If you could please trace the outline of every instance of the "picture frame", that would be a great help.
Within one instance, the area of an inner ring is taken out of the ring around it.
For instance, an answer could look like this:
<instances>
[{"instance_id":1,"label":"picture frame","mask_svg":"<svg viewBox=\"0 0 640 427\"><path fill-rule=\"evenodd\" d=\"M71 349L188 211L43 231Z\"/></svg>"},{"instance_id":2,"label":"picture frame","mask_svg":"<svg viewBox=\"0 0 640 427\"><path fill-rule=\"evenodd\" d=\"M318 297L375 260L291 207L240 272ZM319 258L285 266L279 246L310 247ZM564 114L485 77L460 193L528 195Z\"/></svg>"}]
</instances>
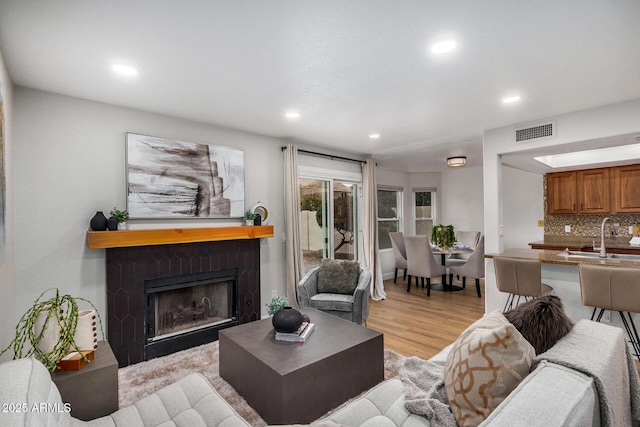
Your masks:
<instances>
[{"instance_id":1,"label":"picture frame","mask_svg":"<svg viewBox=\"0 0 640 427\"><path fill-rule=\"evenodd\" d=\"M223 146L176 140L127 132L126 139L127 210L131 219L208 218L241 218L244 214L244 151Z\"/></svg>"}]
</instances>

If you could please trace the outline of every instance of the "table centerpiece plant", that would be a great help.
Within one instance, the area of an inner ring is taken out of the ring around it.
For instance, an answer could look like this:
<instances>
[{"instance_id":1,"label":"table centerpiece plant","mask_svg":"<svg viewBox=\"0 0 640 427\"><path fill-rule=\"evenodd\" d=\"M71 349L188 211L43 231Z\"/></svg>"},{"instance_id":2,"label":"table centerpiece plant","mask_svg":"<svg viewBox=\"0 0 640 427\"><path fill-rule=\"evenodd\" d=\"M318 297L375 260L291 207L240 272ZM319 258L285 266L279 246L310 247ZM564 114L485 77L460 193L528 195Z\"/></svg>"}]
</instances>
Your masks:
<instances>
[{"instance_id":1,"label":"table centerpiece plant","mask_svg":"<svg viewBox=\"0 0 640 427\"><path fill-rule=\"evenodd\" d=\"M110 212L111 217L112 217L116 219L118 223L118 229L127 229L126 224L130 217L130 214L125 210L120 210L116 208L118 207L114 207Z\"/></svg>"},{"instance_id":2,"label":"table centerpiece plant","mask_svg":"<svg viewBox=\"0 0 640 427\"><path fill-rule=\"evenodd\" d=\"M59 362L68 354L73 351L79 351L86 363L88 361L76 342L79 333L78 324L79 319L83 312L78 309L78 301L86 302L92 307L99 322L101 335L104 341L104 334L102 321L94 304L85 298L72 296L67 294L61 295L59 289L51 288L45 291L37 298L29 309L23 314L16 327L16 333L14 338L4 350L0 351L0 356L10 349L14 352L14 359L32 357L38 359L51 372L55 371ZM50 291L55 291L55 295L48 298L44 296ZM92 336L95 331L91 331Z\"/></svg>"},{"instance_id":3,"label":"table centerpiece plant","mask_svg":"<svg viewBox=\"0 0 640 427\"><path fill-rule=\"evenodd\" d=\"M456 241L454 227L453 225L446 225L439 224L433 226L431 240L432 243L442 249L447 249L453 246Z\"/></svg>"}]
</instances>

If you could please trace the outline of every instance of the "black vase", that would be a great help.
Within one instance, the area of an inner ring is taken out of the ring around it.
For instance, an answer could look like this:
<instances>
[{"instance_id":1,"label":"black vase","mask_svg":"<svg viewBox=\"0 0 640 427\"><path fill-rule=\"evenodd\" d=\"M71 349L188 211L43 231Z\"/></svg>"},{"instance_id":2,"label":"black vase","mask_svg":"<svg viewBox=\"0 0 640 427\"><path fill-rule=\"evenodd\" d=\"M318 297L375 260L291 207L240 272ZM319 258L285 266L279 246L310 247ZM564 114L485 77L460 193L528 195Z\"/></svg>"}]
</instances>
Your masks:
<instances>
[{"instance_id":1,"label":"black vase","mask_svg":"<svg viewBox=\"0 0 640 427\"><path fill-rule=\"evenodd\" d=\"M259 214L257 214L253 221L255 227L256 226L260 226L261 224L261 215Z\"/></svg>"},{"instance_id":2,"label":"black vase","mask_svg":"<svg viewBox=\"0 0 640 427\"><path fill-rule=\"evenodd\" d=\"M275 330L279 332L290 333L296 331L301 325L303 321L303 317L301 313L296 309L289 306L285 306L274 314L272 319L272 323Z\"/></svg>"},{"instance_id":3,"label":"black vase","mask_svg":"<svg viewBox=\"0 0 640 427\"><path fill-rule=\"evenodd\" d=\"M92 218L90 222L90 226L91 230L96 231L103 231L107 229L107 219L103 213L102 211L97 211L93 218Z\"/></svg>"},{"instance_id":4,"label":"black vase","mask_svg":"<svg viewBox=\"0 0 640 427\"><path fill-rule=\"evenodd\" d=\"M116 217L112 216L107 221L107 227L109 231L114 231L118 229L118 221Z\"/></svg>"}]
</instances>

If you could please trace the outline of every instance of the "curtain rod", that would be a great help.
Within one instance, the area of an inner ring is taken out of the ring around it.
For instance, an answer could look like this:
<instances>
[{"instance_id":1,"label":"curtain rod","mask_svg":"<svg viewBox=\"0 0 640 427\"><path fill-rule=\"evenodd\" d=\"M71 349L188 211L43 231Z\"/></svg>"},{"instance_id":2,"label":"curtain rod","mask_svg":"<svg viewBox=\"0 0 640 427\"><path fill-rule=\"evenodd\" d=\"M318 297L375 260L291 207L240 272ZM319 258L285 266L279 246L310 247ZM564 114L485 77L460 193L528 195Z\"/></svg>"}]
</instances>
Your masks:
<instances>
[{"instance_id":1,"label":"curtain rod","mask_svg":"<svg viewBox=\"0 0 640 427\"><path fill-rule=\"evenodd\" d=\"M316 156L330 158L328 159L335 160L333 159L339 160L359 163L362 164L362 163L366 163L366 161L349 158L345 157L332 155L328 154L305 150L301 149L298 149L298 153L302 153ZM287 149L287 147L282 145L281 150L283 151Z\"/></svg>"}]
</instances>

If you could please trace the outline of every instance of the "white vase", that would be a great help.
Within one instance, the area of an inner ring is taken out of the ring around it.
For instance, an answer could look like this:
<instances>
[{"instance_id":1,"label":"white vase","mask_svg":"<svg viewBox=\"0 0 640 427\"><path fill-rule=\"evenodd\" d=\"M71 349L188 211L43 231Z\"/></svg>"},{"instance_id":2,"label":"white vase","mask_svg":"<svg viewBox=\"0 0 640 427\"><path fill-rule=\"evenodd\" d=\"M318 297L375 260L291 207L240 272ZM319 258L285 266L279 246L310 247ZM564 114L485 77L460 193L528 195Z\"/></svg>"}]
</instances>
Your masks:
<instances>
[{"instance_id":1,"label":"white vase","mask_svg":"<svg viewBox=\"0 0 640 427\"><path fill-rule=\"evenodd\" d=\"M83 310L78 312L78 321L74 340L76 345L80 350L85 351L93 350L97 349L97 337L96 314L95 310Z\"/></svg>"},{"instance_id":2,"label":"white vase","mask_svg":"<svg viewBox=\"0 0 640 427\"><path fill-rule=\"evenodd\" d=\"M44 328L43 336L37 345L39 350L44 353L48 353L52 351L60 339L60 331L61 329L57 317L54 315L46 321L50 311L48 308L43 308L38 314L34 323L33 330L34 335L37 337Z\"/></svg>"},{"instance_id":3,"label":"white vase","mask_svg":"<svg viewBox=\"0 0 640 427\"><path fill-rule=\"evenodd\" d=\"M246 225L248 226L252 226L254 225L254 221L252 220L246 219Z\"/></svg>"},{"instance_id":4,"label":"white vase","mask_svg":"<svg viewBox=\"0 0 640 427\"><path fill-rule=\"evenodd\" d=\"M127 230L128 228L128 224L125 220L125 222L119 222L118 225L118 230Z\"/></svg>"}]
</instances>

